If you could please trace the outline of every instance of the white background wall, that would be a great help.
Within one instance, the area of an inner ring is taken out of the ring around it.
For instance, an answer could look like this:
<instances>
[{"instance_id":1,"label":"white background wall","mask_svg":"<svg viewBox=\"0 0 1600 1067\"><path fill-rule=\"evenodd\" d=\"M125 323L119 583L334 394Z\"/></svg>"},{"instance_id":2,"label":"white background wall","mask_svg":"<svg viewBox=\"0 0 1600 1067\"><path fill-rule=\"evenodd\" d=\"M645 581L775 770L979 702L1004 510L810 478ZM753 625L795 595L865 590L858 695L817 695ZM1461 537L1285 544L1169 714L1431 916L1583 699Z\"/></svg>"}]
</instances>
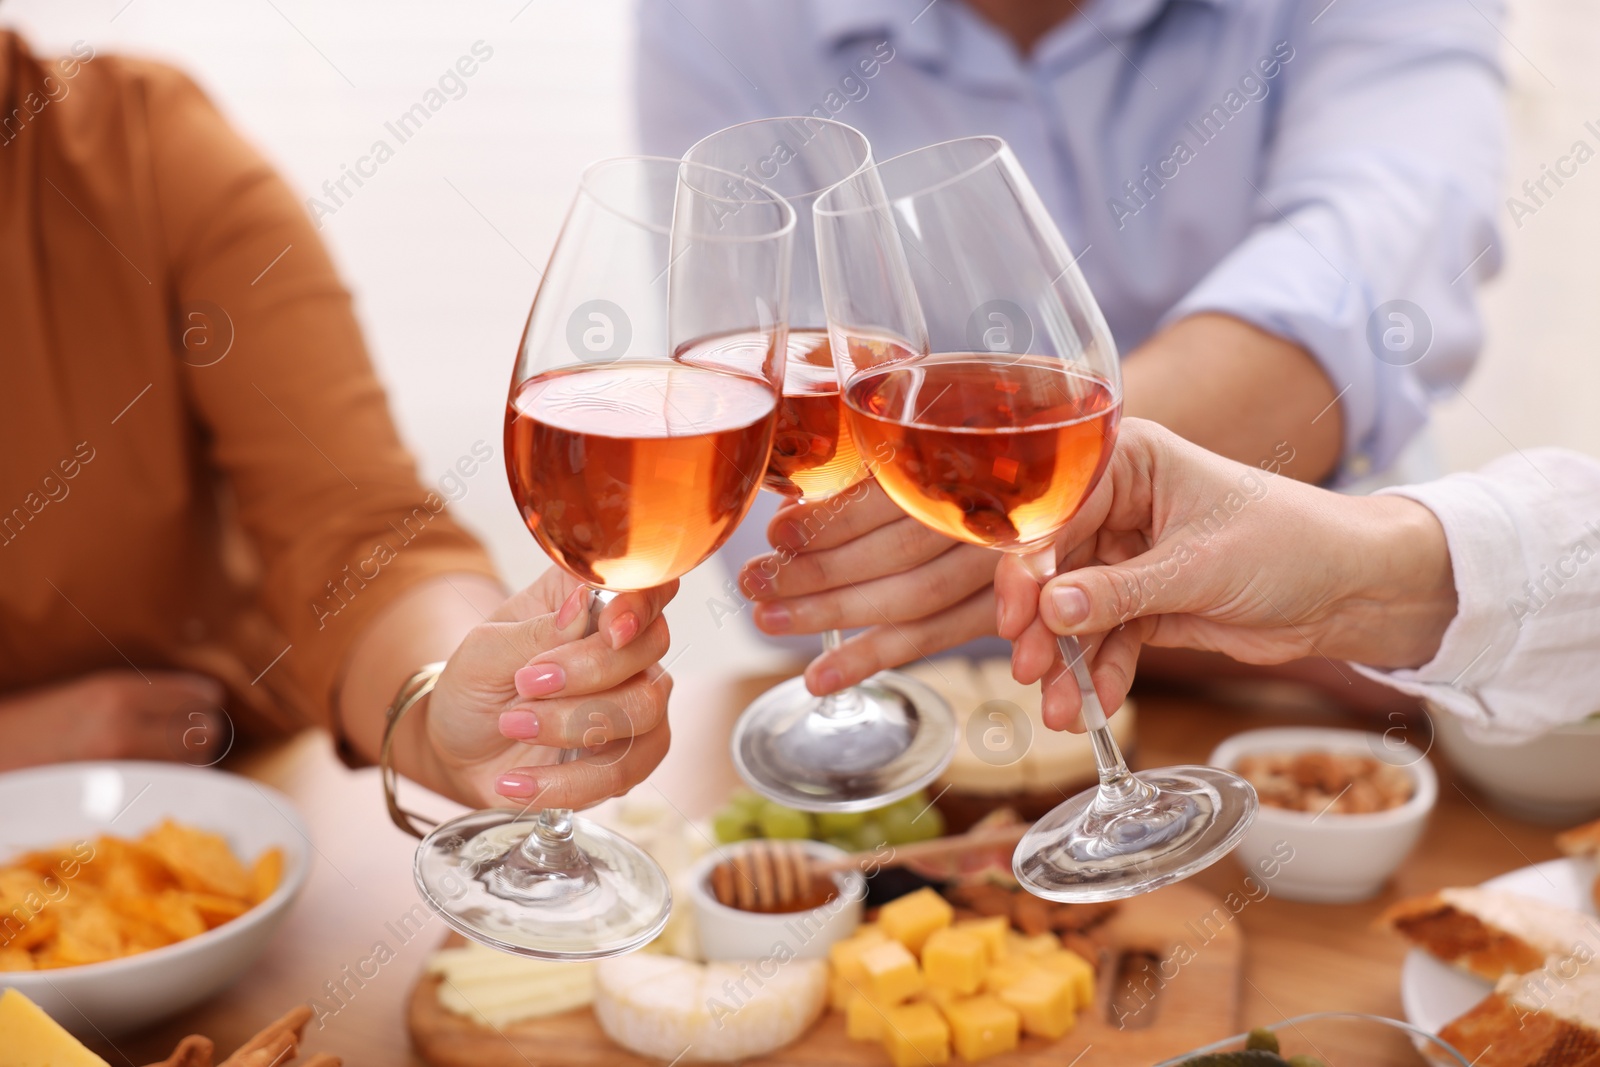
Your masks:
<instances>
[{"instance_id":1,"label":"white background wall","mask_svg":"<svg viewBox=\"0 0 1600 1067\"><path fill-rule=\"evenodd\" d=\"M81 38L100 51L127 51L165 58L188 69L306 196L351 164L478 39L495 49L460 99L451 101L321 228L349 283L396 413L429 481L481 438L498 449L504 392L523 318L581 168L593 159L632 151L628 103L630 11L624 0L157 0L0 0L0 23L24 30L39 49L64 50ZM1439 420L1442 449L1450 467L1472 466L1515 448L1562 444L1600 456L1600 161L1595 159L1519 229L1506 218L1507 269L1488 291L1490 347L1466 390L1442 403ZM1507 184L1513 190L1581 138L1600 150L1585 121L1600 127L1600 8L1590 0L1514 0L1506 34L1514 143ZM723 575L702 567L673 608L674 626L686 655L674 668L768 662L776 655L735 626L713 631L705 604ZM480 470L457 512L488 540L508 578L527 580L544 562L518 521L497 463Z\"/></svg>"}]
</instances>

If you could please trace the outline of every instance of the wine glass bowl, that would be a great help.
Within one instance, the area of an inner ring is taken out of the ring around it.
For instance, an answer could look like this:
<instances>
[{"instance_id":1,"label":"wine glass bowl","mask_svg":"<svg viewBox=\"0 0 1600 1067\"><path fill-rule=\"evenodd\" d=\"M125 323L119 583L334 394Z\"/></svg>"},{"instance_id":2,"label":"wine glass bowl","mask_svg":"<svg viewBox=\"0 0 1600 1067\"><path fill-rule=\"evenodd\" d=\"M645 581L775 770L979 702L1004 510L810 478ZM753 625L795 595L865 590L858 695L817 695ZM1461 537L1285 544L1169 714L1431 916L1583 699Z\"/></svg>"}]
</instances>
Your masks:
<instances>
[{"instance_id":1,"label":"wine glass bowl","mask_svg":"<svg viewBox=\"0 0 1600 1067\"><path fill-rule=\"evenodd\" d=\"M505 455L511 491L531 535L556 563L590 587L590 634L611 593L649 589L679 577L715 553L750 508L767 461L783 382L792 209L777 194L737 174L675 160L640 157L603 161L586 170L530 310L505 409ZM437 827L419 846L413 872L423 896L448 924L472 939L511 953L556 960L595 959L631 951L654 939L669 918L672 894L665 873L649 855L620 835L563 809L471 812ZM590 759L606 759L608 737L584 735ZM585 756L571 748L559 754L562 764Z\"/></svg>"},{"instance_id":2,"label":"wine glass bowl","mask_svg":"<svg viewBox=\"0 0 1600 1067\"><path fill-rule=\"evenodd\" d=\"M1041 584L1056 571L1055 539L1087 498L1111 459L1123 394L1116 345L1070 251L1008 147L997 137L957 139L897 156L834 186L815 207L818 250L832 344L840 370L849 422L878 484L907 514L946 536L1019 556ZM1062 661L1083 696L1083 716L1099 769L1099 787L1064 802L1038 822L1017 846L1013 871L1029 892L1054 900L1088 902L1127 897L1188 876L1235 848L1258 808L1254 790L1240 777L1211 767L1175 767L1136 776L1129 771L1108 728L1078 640L1058 637Z\"/></svg>"},{"instance_id":3,"label":"wine glass bowl","mask_svg":"<svg viewBox=\"0 0 1600 1067\"><path fill-rule=\"evenodd\" d=\"M797 213L794 265L791 275L786 370L763 486L789 500L819 502L849 491L869 476L840 398L840 382L826 324L811 214L815 201L836 183L859 174L873 162L867 138L849 125L815 117L787 117L748 122L713 133L690 148L684 159L756 177L785 197ZM790 679L757 698L737 721L730 744L736 770L751 788L780 804L812 811L846 812L873 809L914 793L934 780L954 755L955 714L936 692L902 673L887 671L825 698L811 695L802 678ZM842 636L834 629L823 634L824 648L837 648Z\"/></svg>"}]
</instances>

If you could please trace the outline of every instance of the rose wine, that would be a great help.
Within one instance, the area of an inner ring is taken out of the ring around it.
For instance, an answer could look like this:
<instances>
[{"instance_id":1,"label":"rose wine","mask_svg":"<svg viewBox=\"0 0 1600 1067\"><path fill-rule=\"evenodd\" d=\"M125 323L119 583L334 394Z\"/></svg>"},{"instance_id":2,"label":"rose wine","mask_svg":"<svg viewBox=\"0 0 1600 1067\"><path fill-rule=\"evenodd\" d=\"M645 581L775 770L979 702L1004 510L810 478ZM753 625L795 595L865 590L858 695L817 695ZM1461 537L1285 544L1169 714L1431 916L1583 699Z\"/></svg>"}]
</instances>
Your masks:
<instances>
[{"instance_id":1,"label":"rose wine","mask_svg":"<svg viewBox=\"0 0 1600 1067\"><path fill-rule=\"evenodd\" d=\"M702 562L725 541L753 501L770 447L777 398L762 380L664 361L558 371L532 378L515 389L506 413L505 450L512 490L527 525L541 546L570 573L591 584L615 590L644 589L680 576Z\"/></svg>"},{"instance_id":2,"label":"rose wine","mask_svg":"<svg viewBox=\"0 0 1600 1067\"><path fill-rule=\"evenodd\" d=\"M959 540L1012 551L1028 551L1048 541L1073 515L1104 469L1114 443L1121 399L1107 383L1063 360L1034 355L998 362L993 356L956 353L869 369L850 382L846 398L857 439L880 485L901 508L926 525Z\"/></svg>"}]
</instances>

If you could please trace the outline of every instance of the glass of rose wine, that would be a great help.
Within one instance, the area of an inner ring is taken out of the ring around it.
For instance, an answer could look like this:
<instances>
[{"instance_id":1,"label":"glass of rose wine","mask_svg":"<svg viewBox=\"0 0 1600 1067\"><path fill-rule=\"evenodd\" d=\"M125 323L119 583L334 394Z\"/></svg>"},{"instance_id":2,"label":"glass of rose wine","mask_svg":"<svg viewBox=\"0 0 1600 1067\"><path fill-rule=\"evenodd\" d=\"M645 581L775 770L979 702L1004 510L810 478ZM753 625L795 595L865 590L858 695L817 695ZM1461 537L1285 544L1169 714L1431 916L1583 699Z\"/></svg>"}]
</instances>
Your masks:
<instances>
[{"instance_id":1,"label":"glass of rose wine","mask_svg":"<svg viewBox=\"0 0 1600 1067\"><path fill-rule=\"evenodd\" d=\"M511 382L504 429L506 463L513 496L535 541L564 569L591 588L591 620L615 592L648 589L679 577L712 555L737 526L755 497L769 453L783 378L792 210L779 196L739 176L671 159L629 158L600 162L586 169L530 311ZM463 935L505 951L547 959L595 959L636 949L661 932L671 910L670 884L658 864L624 837L560 808L534 812L496 809L470 813L438 826L420 845L413 871L431 907ZM564 750L560 760L616 761L628 744L597 731L583 750ZM679 358L688 351L716 348L716 338L739 338L715 360L699 363Z\"/></svg>"},{"instance_id":2,"label":"glass of rose wine","mask_svg":"<svg viewBox=\"0 0 1600 1067\"><path fill-rule=\"evenodd\" d=\"M869 477L844 413L826 325L811 213L813 204L830 187L871 166L868 138L852 127L835 121L803 116L759 120L725 128L702 139L685 154L685 160L737 172L767 185L785 198L796 212L786 369L773 446L762 485L791 501L821 501L850 490ZM849 812L880 807L924 788L950 763L956 739L954 712L936 692L904 674L885 670L861 684L824 697L812 696L799 676L764 693L739 717L731 738L732 757L739 774L754 791L787 806L814 811ZM838 630L823 633L824 649L836 648L843 639Z\"/></svg>"},{"instance_id":3,"label":"glass of rose wine","mask_svg":"<svg viewBox=\"0 0 1600 1067\"><path fill-rule=\"evenodd\" d=\"M1056 572L1055 538L1095 486L1114 448L1122 398L1118 355L1107 325L1062 237L1007 145L996 137L948 141L896 157L829 190L813 209L830 333L850 424L880 486L907 514L949 537L1019 555L1041 582ZM1258 799L1243 778L1215 768L1182 765L1133 775L1117 748L1076 638L1060 637L1060 655L1083 696L1083 718L1098 765L1099 786L1064 802L1033 826L1015 850L1013 869L1026 889L1048 899L1084 902L1128 897L1188 876L1233 850L1254 816Z\"/></svg>"}]
</instances>

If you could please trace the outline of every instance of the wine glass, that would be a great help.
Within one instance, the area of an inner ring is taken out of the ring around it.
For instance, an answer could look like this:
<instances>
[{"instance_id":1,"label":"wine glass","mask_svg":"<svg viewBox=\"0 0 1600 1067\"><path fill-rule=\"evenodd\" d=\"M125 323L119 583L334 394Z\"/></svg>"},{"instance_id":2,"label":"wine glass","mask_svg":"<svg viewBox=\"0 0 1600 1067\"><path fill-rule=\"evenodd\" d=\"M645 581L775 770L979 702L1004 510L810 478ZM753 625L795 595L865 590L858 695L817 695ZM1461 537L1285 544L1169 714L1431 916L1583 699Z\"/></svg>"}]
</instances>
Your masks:
<instances>
[{"instance_id":1,"label":"wine glass","mask_svg":"<svg viewBox=\"0 0 1600 1067\"><path fill-rule=\"evenodd\" d=\"M946 536L1019 555L1041 582L1056 570L1054 539L1093 488L1112 454L1122 399L1118 357L1110 332L1058 230L1005 142L990 136L947 141L893 158L829 190L813 209L830 333L852 430L880 486L908 514ZM1098 763L1099 787L1067 800L1040 820L1017 846L1013 867L1020 882L1034 894L1059 901L1099 901L1134 895L1191 875L1235 848L1254 816L1258 802L1251 785L1232 773L1208 767L1171 767L1136 776L1129 771L1108 727L1076 637L1059 637L1060 652L1083 694L1083 719Z\"/></svg>"},{"instance_id":2,"label":"wine glass","mask_svg":"<svg viewBox=\"0 0 1600 1067\"><path fill-rule=\"evenodd\" d=\"M863 133L843 123L812 117L785 117L748 122L715 132L691 147L684 159L755 176L786 198L796 212L786 371L775 436L763 486L791 500L820 501L849 490L869 476L843 414L822 301L811 212L816 199L830 187L871 165L870 145ZM925 787L949 764L956 740L954 712L935 691L906 675L885 670L861 684L825 697L812 696L799 676L764 692L738 719L730 741L736 771L753 790L783 805L811 811L852 812L883 806ZM843 638L837 629L823 633L824 649L836 649Z\"/></svg>"},{"instance_id":3,"label":"wine glass","mask_svg":"<svg viewBox=\"0 0 1600 1067\"><path fill-rule=\"evenodd\" d=\"M600 604L619 591L646 589L677 578L708 558L729 536L756 497L771 441L782 384L790 244L795 214L779 196L740 176L671 159L630 158L599 162L586 170L531 309L514 370L505 417L505 455L512 492L532 536L557 563L592 589L590 633ZM520 955L563 960L602 958L636 949L660 933L672 908L669 882L658 864L628 840L565 809L478 811L440 825L420 844L414 876L425 898L451 926L477 941ZM718 359L699 363L676 358L694 347L716 349Z\"/></svg>"}]
</instances>

